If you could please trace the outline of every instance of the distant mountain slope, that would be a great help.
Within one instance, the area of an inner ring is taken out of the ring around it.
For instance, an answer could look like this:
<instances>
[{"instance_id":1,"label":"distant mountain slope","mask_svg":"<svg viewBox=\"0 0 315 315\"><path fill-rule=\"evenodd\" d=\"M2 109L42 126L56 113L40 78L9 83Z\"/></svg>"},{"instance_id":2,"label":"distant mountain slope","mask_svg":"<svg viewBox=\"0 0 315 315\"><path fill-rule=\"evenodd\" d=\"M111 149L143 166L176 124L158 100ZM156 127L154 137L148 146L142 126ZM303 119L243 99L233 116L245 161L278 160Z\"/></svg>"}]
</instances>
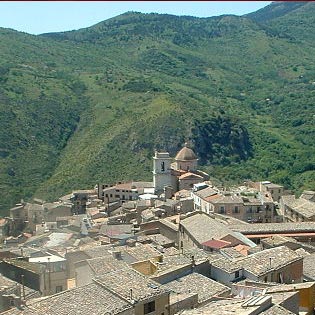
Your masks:
<instances>
[{"instance_id":1,"label":"distant mountain slope","mask_svg":"<svg viewBox=\"0 0 315 315\"><path fill-rule=\"evenodd\" d=\"M309 2L305 1L294 2L288 1L277 1L273 2L269 5L257 11L245 15L245 17L252 19L257 22L261 23L265 23L276 18L285 16L287 14L292 12L301 7L302 7Z\"/></svg>"},{"instance_id":2,"label":"distant mountain slope","mask_svg":"<svg viewBox=\"0 0 315 315\"><path fill-rule=\"evenodd\" d=\"M271 17L273 9L267 8L257 24L253 17L224 16L209 18L200 18L130 12L81 30L35 36L4 29L0 29L0 39L5 45L1 51L0 78L0 108L2 121L0 125L0 183L4 196L1 200L1 210L5 212L9 206L23 197L28 198L33 195L50 200L76 189L91 187L98 182L112 182L118 180L151 180L152 153L155 148L169 151L174 155L187 139L192 143L204 170L228 183L249 178L256 180L266 179L275 181L295 190L302 188L314 189L315 181L314 113L315 89L315 47L309 30L315 26L315 11L313 3L286 6Z\"/></svg>"},{"instance_id":3,"label":"distant mountain slope","mask_svg":"<svg viewBox=\"0 0 315 315\"><path fill-rule=\"evenodd\" d=\"M66 73L56 66L58 60L48 55L53 54L53 50L48 50L45 42L29 35L1 29L0 34L1 42L5 44L1 51L0 80L0 183L2 192L0 203L0 210L6 210L7 206L23 198L30 198L41 183L51 175L58 163L60 153L67 144L68 140L74 132L78 123L84 99L83 92L85 87L70 73Z\"/></svg>"},{"instance_id":4,"label":"distant mountain slope","mask_svg":"<svg viewBox=\"0 0 315 315\"><path fill-rule=\"evenodd\" d=\"M268 6L256 12L247 15L247 17L257 22L273 35L286 38L292 41L299 42L308 41L308 44L313 46L315 38L315 35L313 30L315 21L314 11L315 9L315 2L292 2L286 1L280 2L274 2Z\"/></svg>"}]
</instances>

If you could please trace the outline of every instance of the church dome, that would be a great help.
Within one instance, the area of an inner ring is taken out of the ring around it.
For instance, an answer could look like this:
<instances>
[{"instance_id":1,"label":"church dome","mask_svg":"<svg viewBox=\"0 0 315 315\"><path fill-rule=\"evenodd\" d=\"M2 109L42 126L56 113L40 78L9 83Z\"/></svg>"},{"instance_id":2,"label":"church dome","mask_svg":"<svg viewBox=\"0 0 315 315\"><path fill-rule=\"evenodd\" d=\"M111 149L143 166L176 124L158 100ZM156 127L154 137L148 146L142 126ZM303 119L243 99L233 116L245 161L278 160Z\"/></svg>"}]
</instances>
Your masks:
<instances>
[{"instance_id":1,"label":"church dome","mask_svg":"<svg viewBox=\"0 0 315 315\"><path fill-rule=\"evenodd\" d=\"M187 144L185 144L185 145L177 154L175 158L175 160L186 161L197 160L197 157L193 151L193 150L187 147Z\"/></svg>"}]
</instances>

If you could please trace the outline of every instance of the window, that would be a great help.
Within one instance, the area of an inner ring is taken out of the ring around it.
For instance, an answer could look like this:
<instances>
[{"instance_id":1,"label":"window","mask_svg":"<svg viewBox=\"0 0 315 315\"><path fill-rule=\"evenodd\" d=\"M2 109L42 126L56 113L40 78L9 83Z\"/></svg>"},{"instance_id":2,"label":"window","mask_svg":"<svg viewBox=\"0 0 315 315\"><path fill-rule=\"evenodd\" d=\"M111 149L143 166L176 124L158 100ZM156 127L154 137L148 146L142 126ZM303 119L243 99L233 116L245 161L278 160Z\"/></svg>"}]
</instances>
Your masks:
<instances>
[{"instance_id":1,"label":"window","mask_svg":"<svg viewBox=\"0 0 315 315\"><path fill-rule=\"evenodd\" d=\"M236 206L234 208L234 213L239 213L240 211L239 212L239 208L240 207Z\"/></svg>"},{"instance_id":2,"label":"window","mask_svg":"<svg viewBox=\"0 0 315 315\"><path fill-rule=\"evenodd\" d=\"M56 293L63 291L63 287L61 286L56 286Z\"/></svg>"},{"instance_id":3,"label":"window","mask_svg":"<svg viewBox=\"0 0 315 315\"><path fill-rule=\"evenodd\" d=\"M119 199L121 197L118 195L114 195L116 196L114 197Z\"/></svg>"},{"instance_id":4,"label":"window","mask_svg":"<svg viewBox=\"0 0 315 315\"><path fill-rule=\"evenodd\" d=\"M161 162L161 171L164 172L165 170L165 162Z\"/></svg>"},{"instance_id":5,"label":"window","mask_svg":"<svg viewBox=\"0 0 315 315\"><path fill-rule=\"evenodd\" d=\"M154 301L144 304L144 314L147 314L155 311L155 301Z\"/></svg>"},{"instance_id":6,"label":"window","mask_svg":"<svg viewBox=\"0 0 315 315\"><path fill-rule=\"evenodd\" d=\"M218 211L222 214L225 213L225 208L226 207L222 206L220 207L220 211Z\"/></svg>"},{"instance_id":7,"label":"window","mask_svg":"<svg viewBox=\"0 0 315 315\"><path fill-rule=\"evenodd\" d=\"M235 273L235 279L239 278L240 277L240 273L241 272L237 271Z\"/></svg>"}]
</instances>

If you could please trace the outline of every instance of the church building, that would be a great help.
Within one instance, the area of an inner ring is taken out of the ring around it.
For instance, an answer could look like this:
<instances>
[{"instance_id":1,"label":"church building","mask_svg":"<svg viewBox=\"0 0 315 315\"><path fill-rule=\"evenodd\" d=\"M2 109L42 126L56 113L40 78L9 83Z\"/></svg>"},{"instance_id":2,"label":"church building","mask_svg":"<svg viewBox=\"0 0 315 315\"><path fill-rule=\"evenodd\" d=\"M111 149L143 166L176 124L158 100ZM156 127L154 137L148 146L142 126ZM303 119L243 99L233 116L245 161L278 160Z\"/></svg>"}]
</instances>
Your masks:
<instances>
[{"instance_id":1,"label":"church building","mask_svg":"<svg viewBox=\"0 0 315 315\"><path fill-rule=\"evenodd\" d=\"M174 193L178 191L183 189L190 190L194 184L202 182L209 179L209 175L197 169L198 163L198 159L194 151L187 146L185 142L185 146L178 152L173 161L168 152L155 152L155 156L153 158L153 182L155 193L158 194L163 193L166 187L171 187Z\"/></svg>"}]
</instances>

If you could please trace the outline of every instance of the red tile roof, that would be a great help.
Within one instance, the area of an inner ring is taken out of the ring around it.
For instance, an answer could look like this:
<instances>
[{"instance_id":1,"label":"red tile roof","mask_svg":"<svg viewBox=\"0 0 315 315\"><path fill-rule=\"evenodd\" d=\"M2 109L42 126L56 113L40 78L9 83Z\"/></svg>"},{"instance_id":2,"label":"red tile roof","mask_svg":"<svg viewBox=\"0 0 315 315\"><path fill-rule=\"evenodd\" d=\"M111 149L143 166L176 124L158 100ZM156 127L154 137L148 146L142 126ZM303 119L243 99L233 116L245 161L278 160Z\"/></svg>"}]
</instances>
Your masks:
<instances>
[{"instance_id":1,"label":"red tile roof","mask_svg":"<svg viewBox=\"0 0 315 315\"><path fill-rule=\"evenodd\" d=\"M232 243L225 241L221 240L217 240L214 239L207 241L201 244L204 246L211 248L218 249L226 247L230 245Z\"/></svg>"}]
</instances>

